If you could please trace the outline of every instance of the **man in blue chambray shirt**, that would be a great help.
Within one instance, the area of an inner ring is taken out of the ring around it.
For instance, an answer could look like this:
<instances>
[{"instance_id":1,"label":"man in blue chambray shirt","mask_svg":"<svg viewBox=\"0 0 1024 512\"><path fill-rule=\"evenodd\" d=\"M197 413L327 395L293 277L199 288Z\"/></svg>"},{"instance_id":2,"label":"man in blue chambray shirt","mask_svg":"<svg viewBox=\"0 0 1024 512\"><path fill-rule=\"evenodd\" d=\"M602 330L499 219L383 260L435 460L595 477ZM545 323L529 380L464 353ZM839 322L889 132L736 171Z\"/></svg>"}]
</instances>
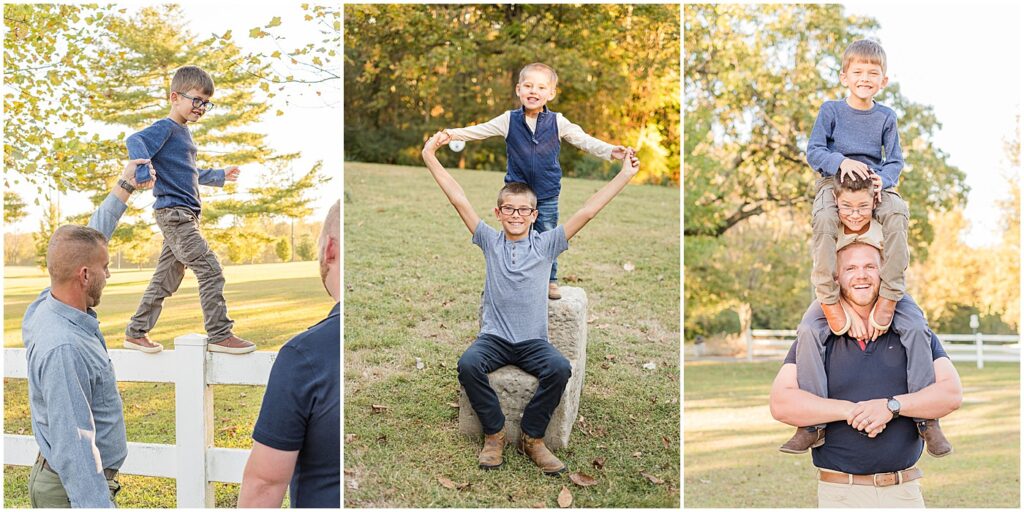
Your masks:
<instances>
[{"instance_id":1,"label":"man in blue chambray shirt","mask_svg":"<svg viewBox=\"0 0 1024 512\"><path fill-rule=\"evenodd\" d=\"M336 302L326 318L293 338L282 347L272 368L259 416L253 431L253 447L244 471L238 502L239 507L279 508L290 482L290 503L293 508L340 508L340 286L340 200L330 208L322 228L319 242L321 279L328 293Z\"/></svg>"},{"instance_id":2,"label":"man in blue chambray shirt","mask_svg":"<svg viewBox=\"0 0 1024 512\"><path fill-rule=\"evenodd\" d=\"M22 326L23 339L27 350L31 426L41 452L29 476L30 505L35 508L110 508L120 487L115 475L127 456L127 443L122 404L112 366L94 307L98 305L109 274L107 242L127 208L126 201L136 189L153 187L154 179L139 185L135 181L135 167L149 160L139 159L128 163L118 183L90 219L88 227L67 225L59 227L52 235L47 248L47 264L51 283L27 309Z\"/></svg>"}]
</instances>

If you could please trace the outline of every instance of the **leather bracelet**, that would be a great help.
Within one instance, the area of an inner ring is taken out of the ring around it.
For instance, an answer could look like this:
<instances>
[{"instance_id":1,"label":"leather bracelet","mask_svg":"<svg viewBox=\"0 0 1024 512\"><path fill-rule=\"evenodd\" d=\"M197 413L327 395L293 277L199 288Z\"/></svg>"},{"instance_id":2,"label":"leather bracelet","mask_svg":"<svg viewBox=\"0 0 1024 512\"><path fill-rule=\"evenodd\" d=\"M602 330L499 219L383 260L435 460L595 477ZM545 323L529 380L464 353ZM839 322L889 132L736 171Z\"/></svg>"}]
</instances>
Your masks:
<instances>
[{"instance_id":1,"label":"leather bracelet","mask_svg":"<svg viewBox=\"0 0 1024 512\"><path fill-rule=\"evenodd\" d=\"M130 194L135 192L136 188L129 183L128 181L121 177L117 182L119 186Z\"/></svg>"}]
</instances>

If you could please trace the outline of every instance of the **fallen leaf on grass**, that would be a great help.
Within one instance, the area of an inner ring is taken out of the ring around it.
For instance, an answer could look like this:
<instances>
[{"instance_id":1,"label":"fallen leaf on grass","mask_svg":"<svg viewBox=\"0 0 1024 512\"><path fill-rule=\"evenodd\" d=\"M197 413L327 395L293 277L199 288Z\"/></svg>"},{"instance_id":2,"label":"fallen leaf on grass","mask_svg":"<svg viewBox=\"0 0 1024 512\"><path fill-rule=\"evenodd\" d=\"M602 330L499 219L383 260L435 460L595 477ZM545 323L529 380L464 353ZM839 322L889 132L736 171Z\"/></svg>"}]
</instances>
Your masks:
<instances>
[{"instance_id":1,"label":"fallen leaf on grass","mask_svg":"<svg viewBox=\"0 0 1024 512\"><path fill-rule=\"evenodd\" d=\"M574 472L569 475L569 479L575 484L581 487L587 487L595 485L598 483L597 480L590 476L583 473Z\"/></svg>"},{"instance_id":2,"label":"fallen leaf on grass","mask_svg":"<svg viewBox=\"0 0 1024 512\"><path fill-rule=\"evenodd\" d=\"M440 484L444 487L451 490L456 490L456 484L448 478L442 477L438 477L437 479Z\"/></svg>"},{"instance_id":3,"label":"fallen leaf on grass","mask_svg":"<svg viewBox=\"0 0 1024 512\"><path fill-rule=\"evenodd\" d=\"M707 479L699 479L699 481L703 484L711 484L711 480Z\"/></svg>"},{"instance_id":4,"label":"fallen leaf on grass","mask_svg":"<svg viewBox=\"0 0 1024 512\"><path fill-rule=\"evenodd\" d=\"M346 483L347 483L348 488L354 490L358 490L359 488L359 482L353 479L349 479Z\"/></svg>"},{"instance_id":5,"label":"fallen leaf on grass","mask_svg":"<svg viewBox=\"0 0 1024 512\"><path fill-rule=\"evenodd\" d=\"M639 451L635 451L637 452L632 453L632 455L634 458L638 458L642 457L643 453Z\"/></svg>"},{"instance_id":6,"label":"fallen leaf on grass","mask_svg":"<svg viewBox=\"0 0 1024 512\"><path fill-rule=\"evenodd\" d=\"M374 403L371 407L373 413L381 413L387 411L389 407L385 405L375 404Z\"/></svg>"},{"instance_id":7,"label":"fallen leaf on grass","mask_svg":"<svg viewBox=\"0 0 1024 512\"><path fill-rule=\"evenodd\" d=\"M610 362L615 360L616 356L613 354L609 354L605 355L605 360L606 360Z\"/></svg>"},{"instance_id":8,"label":"fallen leaf on grass","mask_svg":"<svg viewBox=\"0 0 1024 512\"><path fill-rule=\"evenodd\" d=\"M460 407L459 403L457 402L450 402L446 404L449 406L449 407L459 409Z\"/></svg>"},{"instance_id":9,"label":"fallen leaf on grass","mask_svg":"<svg viewBox=\"0 0 1024 512\"><path fill-rule=\"evenodd\" d=\"M547 508L545 503L542 502L538 502L531 505L531 508Z\"/></svg>"},{"instance_id":10,"label":"fallen leaf on grass","mask_svg":"<svg viewBox=\"0 0 1024 512\"><path fill-rule=\"evenodd\" d=\"M663 446L667 449L671 448L671 443L669 439L667 437L663 436L661 438Z\"/></svg>"},{"instance_id":11,"label":"fallen leaf on grass","mask_svg":"<svg viewBox=\"0 0 1024 512\"><path fill-rule=\"evenodd\" d=\"M582 279L576 275L574 274L570 274L562 278L566 282L570 282L574 283L582 281Z\"/></svg>"},{"instance_id":12,"label":"fallen leaf on grass","mask_svg":"<svg viewBox=\"0 0 1024 512\"><path fill-rule=\"evenodd\" d=\"M598 458L593 459L592 464L595 468L599 470L603 469L606 461L607 460L603 457L598 457Z\"/></svg>"},{"instance_id":13,"label":"fallen leaf on grass","mask_svg":"<svg viewBox=\"0 0 1024 512\"><path fill-rule=\"evenodd\" d=\"M605 362L601 364L601 368L604 369L608 369L610 368L610 364L606 362Z\"/></svg>"},{"instance_id":14,"label":"fallen leaf on grass","mask_svg":"<svg viewBox=\"0 0 1024 512\"><path fill-rule=\"evenodd\" d=\"M380 435L376 440L376 442L380 445L384 446L388 444L388 439L387 435Z\"/></svg>"},{"instance_id":15,"label":"fallen leaf on grass","mask_svg":"<svg viewBox=\"0 0 1024 512\"><path fill-rule=\"evenodd\" d=\"M655 476L645 472L641 472L641 475L645 477L647 480L656 485L663 484L664 482L665 481Z\"/></svg>"},{"instance_id":16,"label":"fallen leaf on grass","mask_svg":"<svg viewBox=\"0 0 1024 512\"><path fill-rule=\"evenodd\" d=\"M630 272L634 271L636 267L635 266L632 262L627 262L623 265L623 269L627 272Z\"/></svg>"},{"instance_id":17,"label":"fallen leaf on grass","mask_svg":"<svg viewBox=\"0 0 1024 512\"><path fill-rule=\"evenodd\" d=\"M425 368L425 364L423 362L421 358L417 357L418 358L415 358L416 363L415 365L417 370L422 370Z\"/></svg>"},{"instance_id":18,"label":"fallen leaf on grass","mask_svg":"<svg viewBox=\"0 0 1024 512\"><path fill-rule=\"evenodd\" d=\"M563 486L557 498L557 502L560 508L566 508L570 507L573 501L573 497L571 493L567 487Z\"/></svg>"},{"instance_id":19,"label":"fallen leaf on grass","mask_svg":"<svg viewBox=\"0 0 1024 512\"><path fill-rule=\"evenodd\" d=\"M643 364L643 368L649 370L654 370L656 367L656 363L652 362L648 362L648 363Z\"/></svg>"},{"instance_id":20,"label":"fallen leaf on grass","mask_svg":"<svg viewBox=\"0 0 1024 512\"><path fill-rule=\"evenodd\" d=\"M344 469L344 474L348 476L350 476L354 474L355 472L354 470L348 469Z\"/></svg>"},{"instance_id":21,"label":"fallen leaf on grass","mask_svg":"<svg viewBox=\"0 0 1024 512\"><path fill-rule=\"evenodd\" d=\"M358 438L355 434L346 434L345 439L345 443L347 444L353 442Z\"/></svg>"}]
</instances>

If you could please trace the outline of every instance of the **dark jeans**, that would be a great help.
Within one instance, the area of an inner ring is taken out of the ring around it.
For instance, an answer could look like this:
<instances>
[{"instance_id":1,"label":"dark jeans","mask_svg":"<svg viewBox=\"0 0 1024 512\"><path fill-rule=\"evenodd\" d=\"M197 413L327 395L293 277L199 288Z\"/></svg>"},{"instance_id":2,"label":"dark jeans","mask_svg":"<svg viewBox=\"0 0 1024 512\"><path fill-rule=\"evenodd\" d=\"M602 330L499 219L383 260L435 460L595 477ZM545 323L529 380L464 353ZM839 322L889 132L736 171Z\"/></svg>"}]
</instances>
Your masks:
<instances>
[{"instance_id":1,"label":"dark jeans","mask_svg":"<svg viewBox=\"0 0 1024 512\"><path fill-rule=\"evenodd\" d=\"M483 432L488 435L495 434L503 429L505 421L497 395L489 383L488 373L507 365L513 365L538 378L539 382L536 392L524 411L521 422L521 429L528 437L543 438L552 415L559 403L572 371L569 361L552 345L546 340L535 339L513 344L491 335L482 334L464 353L458 361L458 379L465 389L471 404L481 423Z\"/></svg>"},{"instance_id":2,"label":"dark jeans","mask_svg":"<svg viewBox=\"0 0 1024 512\"><path fill-rule=\"evenodd\" d=\"M538 217L534 224L534 228L539 234L556 228L558 224L559 214L558 204L559 196L551 198L537 201ZM550 278L550 282L557 282L557 257L552 263Z\"/></svg>"}]
</instances>

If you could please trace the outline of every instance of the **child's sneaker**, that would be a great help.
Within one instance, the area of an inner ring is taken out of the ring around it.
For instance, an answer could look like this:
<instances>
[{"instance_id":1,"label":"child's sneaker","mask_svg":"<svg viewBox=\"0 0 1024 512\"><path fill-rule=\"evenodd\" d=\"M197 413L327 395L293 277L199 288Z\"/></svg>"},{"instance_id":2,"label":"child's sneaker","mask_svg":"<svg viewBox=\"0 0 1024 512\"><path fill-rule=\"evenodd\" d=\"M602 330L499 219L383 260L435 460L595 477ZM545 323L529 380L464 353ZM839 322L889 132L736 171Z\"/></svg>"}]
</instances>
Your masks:
<instances>
[{"instance_id":1,"label":"child's sneaker","mask_svg":"<svg viewBox=\"0 0 1024 512\"><path fill-rule=\"evenodd\" d=\"M550 281L549 286L549 291L548 295L550 300L557 300L561 298L561 295L558 287L556 283Z\"/></svg>"},{"instance_id":2,"label":"child's sneaker","mask_svg":"<svg viewBox=\"0 0 1024 512\"><path fill-rule=\"evenodd\" d=\"M931 419L922 421L916 423L919 434L925 441L928 453L934 457L942 457L950 454L953 450L951 444L945 436L940 428L938 420Z\"/></svg>"},{"instance_id":3,"label":"child's sneaker","mask_svg":"<svg viewBox=\"0 0 1024 512\"><path fill-rule=\"evenodd\" d=\"M792 454L799 454L804 453L810 448L816 448L824 445L825 429L816 427L798 427L793 437L778 449L782 452Z\"/></svg>"},{"instance_id":4,"label":"child's sneaker","mask_svg":"<svg viewBox=\"0 0 1024 512\"><path fill-rule=\"evenodd\" d=\"M146 334L141 337L139 338L126 338L123 345L125 349L136 350L146 353L157 353L163 351L163 345L153 342Z\"/></svg>"},{"instance_id":5,"label":"child's sneaker","mask_svg":"<svg viewBox=\"0 0 1024 512\"><path fill-rule=\"evenodd\" d=\"M248 341L238 337L232 334L230 337L215 343L208 343L207 347L209 352L218 352L232 354L244 354L252 352L256 350L256 345Z\"/></svg>"}]
</instances>

